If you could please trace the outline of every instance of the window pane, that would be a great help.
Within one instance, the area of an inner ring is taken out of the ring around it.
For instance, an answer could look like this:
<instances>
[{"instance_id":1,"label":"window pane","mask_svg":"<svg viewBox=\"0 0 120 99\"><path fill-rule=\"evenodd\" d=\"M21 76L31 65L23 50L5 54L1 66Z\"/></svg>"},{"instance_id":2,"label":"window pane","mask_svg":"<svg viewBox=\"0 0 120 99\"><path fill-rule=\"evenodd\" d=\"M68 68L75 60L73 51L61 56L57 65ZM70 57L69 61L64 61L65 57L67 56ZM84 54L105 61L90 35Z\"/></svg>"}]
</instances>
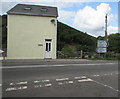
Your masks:
<instances>
[{"instance_id":1,"label":"window pane","mask_svg":"<svg viewBox=\"0 0 120 99\"><path fill-rule=\"evenodd\" d=\"M51 51L51 43L49 43L49 51Z\"/></svg>"},{"instance_id":2,"label":"window pane","mask_svg":"<svg viewBox=\"0 0 120 99\"><path fill-rule=\"evenodd\" d=\"M48 43L46 43L46 51L48 51Z\"/></svg>"}]
</instances>

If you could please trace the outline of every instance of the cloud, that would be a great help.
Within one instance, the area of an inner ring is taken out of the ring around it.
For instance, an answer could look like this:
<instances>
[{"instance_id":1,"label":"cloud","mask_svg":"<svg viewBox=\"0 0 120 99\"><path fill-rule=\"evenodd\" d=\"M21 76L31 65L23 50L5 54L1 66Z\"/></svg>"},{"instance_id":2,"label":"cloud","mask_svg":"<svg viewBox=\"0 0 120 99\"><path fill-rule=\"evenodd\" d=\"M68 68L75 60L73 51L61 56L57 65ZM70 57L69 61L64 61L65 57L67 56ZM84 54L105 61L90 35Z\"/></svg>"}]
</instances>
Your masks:
<instances>
[{"instance_id":1,"label":"cloud","mask_svg":"<svg viewBox=\"0 0 120 99\"><path fill-rule=\"evenodd\" d=\"M109 5L110 4L104 3L102 3L96 7L96 9L93 8L89 6L84 7L84 8L79 10L76 15L75 17L74 24L73 23L74 27L75 27L80 30L84 31L85 32L89 32L87 33L91 34L95 36L99 36L102 32L102 36L104 33L105 21L105 17L106 13L110 14L108 16L108 25L114 20L114 16L115 15L111 14L111 9ZM109 26L109 32L111 33L112 31L116 29L116 27Z\"/></svg>"},{"instance_id":2,"label":"cloud","mask_svg":"<svg viewBox=\"0 0 120 99\"><path fill-rule=\"evenodd\" d=\"M59 11L59 15L58 20L69 24L73 24L74 19L76 12L71 11L59 10L58 13Z\"/></svg>"},{"instance_id":3,"label":"cloud","mask_svg":"<svg viewBox=\"0 0 120 99\"><path fill-rule=\"evenodd\" d=\"M108 26L108 33L118 33L118 27L110 26Z\"/></svg>"}]
</instances>

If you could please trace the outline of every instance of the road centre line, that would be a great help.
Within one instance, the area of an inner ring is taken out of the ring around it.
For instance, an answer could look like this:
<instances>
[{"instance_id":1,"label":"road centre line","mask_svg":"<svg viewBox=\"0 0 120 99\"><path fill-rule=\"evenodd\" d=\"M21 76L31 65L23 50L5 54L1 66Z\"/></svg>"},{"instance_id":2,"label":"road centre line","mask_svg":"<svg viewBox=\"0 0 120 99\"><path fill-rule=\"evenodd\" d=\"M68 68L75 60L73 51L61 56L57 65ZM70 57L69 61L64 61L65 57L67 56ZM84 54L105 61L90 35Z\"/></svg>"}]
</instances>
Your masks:
<instances>
[{"instance_id":1,"label":"road centre line","mask_svg":"<svg viewBox=\"0 0 120 99\"><path fill-rule=\"evenodd\" d=\"M86 79L88 77L84 76L79 76L81 77L74 77L74 79Z\"/></svg>"},{"instance_id":2,"label":"road centre line","mask_svg":"<svg viewBox=\"0 0 120 99\"><path fill-rule=\"evenodd\" d=\"M59 79L56 79L56 81L60 81L69 80L69 78L63 78Z\"/></svg>"},{"instance_id":3,"label":"road centre line","mask_svg":"<svg viewBox=\"0 0 120 99\"><path fill-rule=\"evenodd\" d=\"M116 63L99 63L95 64L66 64L52 65L41 65L27 66L10 66L0 67L0 69L8 69L21 68L34 68L47 67L59 67L70 66L74 66L72 65L77 66L87 66L100 65L109 65L118 64Z\"/></svg>"},{"instance_id":4,"label":"road centre line","mask_svg":"<svg viewBox=\"0 0 120 99\"><path fill-rule=\"evenodd\" d=\"M85 82L94 81L92 79L88 78L87 79L79 80L77 81L80 82Z\"/></svg>"}]
</instances>

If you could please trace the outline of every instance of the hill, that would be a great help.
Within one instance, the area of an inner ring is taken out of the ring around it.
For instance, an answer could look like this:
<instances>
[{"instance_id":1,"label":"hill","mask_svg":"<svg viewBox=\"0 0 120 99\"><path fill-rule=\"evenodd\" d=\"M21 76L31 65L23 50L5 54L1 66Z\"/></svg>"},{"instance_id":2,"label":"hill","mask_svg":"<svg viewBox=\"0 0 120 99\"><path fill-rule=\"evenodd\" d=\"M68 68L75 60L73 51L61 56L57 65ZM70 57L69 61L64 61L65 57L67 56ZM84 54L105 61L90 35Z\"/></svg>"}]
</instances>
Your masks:
<instances>
[{"instance_id":1,"label":"hill","mask_svg":"<svg viewBox=\"0 0 120 99\"><path fill-rule=\"evenodd\" d=\"M78 51L82 50L86 52L94 52L96 49L96 38L92 36L88 35L88 34L81 31L79 31L67 25L60 22L58 22L58 29L57 29L58 31L57 40L58 38L57 42L58 46L58 50L61 51L68 51L66 50L73 51Z\"/></svg>"}]
</instances>

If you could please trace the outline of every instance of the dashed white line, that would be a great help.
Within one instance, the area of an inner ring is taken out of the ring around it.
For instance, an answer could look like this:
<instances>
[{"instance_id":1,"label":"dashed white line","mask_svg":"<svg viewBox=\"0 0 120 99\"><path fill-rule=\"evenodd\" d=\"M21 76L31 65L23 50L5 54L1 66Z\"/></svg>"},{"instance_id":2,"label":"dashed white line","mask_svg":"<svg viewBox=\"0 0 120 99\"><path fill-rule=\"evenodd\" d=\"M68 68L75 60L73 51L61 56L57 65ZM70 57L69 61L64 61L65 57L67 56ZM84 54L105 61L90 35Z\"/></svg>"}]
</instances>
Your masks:
<instances>
[{"instance_id":1,"label":"dashed white line","mask_svg":"<svg viewBox=\"0 0 120 99\"><path fill-rule=\"evenodd\" d=\"M69 78L63 78L59 79L56 79L56 81L60 81L69 80Z\"/></svg>"},{"instance_id":2,"label":"dashed white line","mask_svg":"<svg viewBox=\"0 0 120 99\"><path fill-rule=\"evenodd\" d=\"M34 83L39 83L40 81L39 80L35 80Z\"/></svg>"},{"instance_id":3,"label":"dashed white line","mask_svg":"<svg viewBox=\"0 0 120 99\"><path fill-rule=\"evenodd\" d=\"M35 85L34 88L42 87L42 85Z\"/></svg>"},{"instance_id":4,"label":"dashed white line","mask_svg":"<svg viewBox=\"0 0 120 99\"><path fill-rule=\"evenodd\" d=\"M78 82L85 82L94 81L92 79L88 78L86 79L78 80Z\"/></svg>"},{"instance_id":5,"label":"dashed white line","mask_svg":"<svg viewBox=\"0 0 120 99\"><path fill-rule=\"evenodd\" d=\"M99 77L101 75L94 75L95 77Z\"/></svg>"},{"instance_id":6,"label":"dashed white line","mask_svg":"<svg viewBox=\"0 0 120 99\"><path fill-rule=\"evenodd\" d=\"M47 87L53 86L52 85L50 82L49 84L45 84L46 88Z\"/></svg>"},{"instance_id":7,"label":"dashed white line","mask_svg":"<svg viewBox=\"0 0 120 99\"><path fill-rule=\"evenodd\" d=\"M0 88L2 85L3 84L0 84Z\"/></svg>"},{"instance_id":8,"label":"dashed white line","mask_svg":"<svg viewBox=\"0 0 120 99\"><path fill-rule=\"evenodd\" d=\"M73 84L73 81L68 81L69 84Z\"/></svg>"},{"instance_id":9,"label":"dashed white line","mask_svg":"<svg viewBox=\"0 0 120 99\"><path fill-rule=\"evenodd\" d=\"M104 74L106 76L109 74Z\"/></svg>"},{"instance_id":10,"label":"dashed white line","mask_svg":"<svg viewBox=\"0 0 120 99\"><path fill-rule=\"evenodd\" d=\"M27 89L27 86L22 86L18 87L15 87L7 88L6 91L14 91L18 90Z\"/></svg>"},{"instance_id":11,"label":"dashed white line","mask_svg":"<svg viewBox=\"0 0 120 99\"><path fill-rule=\"evenodd\" d=\"M42 82L50 82L50 80L42 80Z\"/></svg>"},{"instance_id":12,"label":"dashed white line","mask_svg":"<svg viewBox=\"0 0 120 99\"><path fill-rule=\"evenodd\" d=\"M58 81L58 85L63 85L65 83L59 82Z\"/></svg>"},{"instance_id":13,"label":"dashed white line","mask_svg":"<svg viewBox=\"0 0 120 99\"><path fill-rule=\"evenodd\" d=\"M109 75L114 75L112 73Z\"/></svg>"},{"instance_id":14,"label":"dashed white line","mask_svg":"<svg viewBox=\"0 0 120 99\"><path fill-rule=\"evenodd\" d=\"M23 84L27 84L28 82L26 80L25 82L21 82L15 83L19 85Z\"/></svg>"},{"instance_id":15,"label":"dashed white line","mask_svg":"<svg viewBox=\"0 0 120 99\"><path fill-rule=\"evenodd\" d=\"M86 79L88 77L84 76L80 76L82 77L74 77L74 79Z\"/></svg>"},{"instance_id":16,"label":"dashed white line","mask_svg":"<svg viewBox=\"0 0 120 99\"><path fill-rule=\"evenodd\" d=\"M10 83L10 85L16 85L14 83Z\"/></svg>"},{"instance_id":17,"label":"dashed white line","mask_svg":"<svg viewBox=\"0 0 120 99\"><path fill-rule=\"evenodd\" d=\"M22 82L20 82L14 83L10 83L10 85L23 85L29 83L26 81Z\"/></svg>"}]
</instances>

